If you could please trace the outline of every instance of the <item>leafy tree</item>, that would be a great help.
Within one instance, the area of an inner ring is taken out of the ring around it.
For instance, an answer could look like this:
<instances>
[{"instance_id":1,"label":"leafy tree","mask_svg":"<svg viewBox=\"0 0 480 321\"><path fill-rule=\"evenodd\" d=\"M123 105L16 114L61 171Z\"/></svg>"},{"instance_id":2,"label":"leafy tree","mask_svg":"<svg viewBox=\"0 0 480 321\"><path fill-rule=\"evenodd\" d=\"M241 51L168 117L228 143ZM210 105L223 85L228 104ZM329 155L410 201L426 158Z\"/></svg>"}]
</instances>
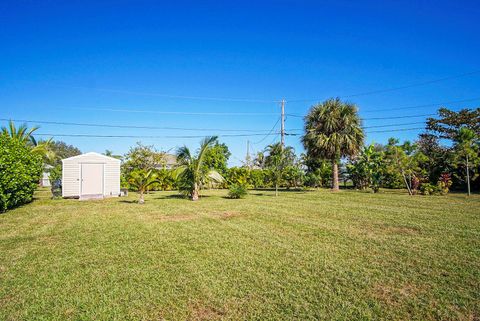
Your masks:
<instances>
[{"instance_id":1,"label":"leafy tree","mask_svg":"<svg viewBox=\"0 0 480 321\"><path fill-rule=\"evenodd\" d=\"M426 174L426 172L420 165L426 161L426 156L418 150L416 144L411 144L408 140L401 145L398 145L398 140L394 139L389 139L389 143L385 148L386 172L390 174L390 175L395 174L399 175L408 191L409 195L415 194L420 182Z\"/></svg>"},{"instance_id":2,"label":"leafy tree","mask_svg":"<svg viewBox=\"0 0 480 321\"><path fill-rule=\"evenodd\" d=\"M266 172L264 170L260 169L251 169L249 172L249 185L254 187L255 188L262 188L266 186L265 180L266 176Z\"/></svg>"},{"instance_id":3,"label":"leafy tree","mask_svg":"<svg viewBox=\"0 0 480 321\"><path fill-rule=\"evenodd\" d=\"M451 172L453 168L451 162L450 152L449 149L441 145L437 136L427 133L420 134L418 139L416 142L418 149L425 157L425 162L419 165L427 172L428 179L431 184L437 182L442 174L445 173Z\"/></svg>"},{"instance_id":4,"label":"leafy tree","mask_svg":"<svg viewBox=\"0 0 480 321\"><path fill-rule=\"evenodd\" d=\"M339 191L339 181L338 162L342 157L353 156L359 152L363 144L364 139L364 135L357 109L354 104L343 102L339 98L331 99L312 107L305 120L305 135L301 138L309 158L328 159L332 162L332 191Z\"/></svg>"},{"instance_id":5,"label":"leafy tree","mask_svg":"<svg viewBox=\"0 0 480 321\"><path fill-rule=\"evenodd\" d=\"M223 143L219 143L217 139L211 147L207 151L205 155L204 162L203 166L207 169L213 169L223 175L227 174L228 164L227 166L228 160L231 155L227 145Z\"/></svg>"},{"instance_id":6,"label":"leafy tree","mask_svg":"<svg viewBox=\"0 0 480 321\"><path fill-rule=\"evenodd\" d=\"M471 194L470 181L470 172L472 167L474 168L478 165L480 160L479 153L479 139L473 130L465 127L461 127L458 132L454 139L454 147L456 159L457 160L456 164L463 163L464 161L465 167L467 190L469 196ZM473 173L475 177L479 173Z\"/></svg>"},{"instance_id":7,"label":"leafy tree","mask_svg":"<svg viewBox=\"0 0 480 321\"><path fill-rule=\"evenodd\" d=\"M275 195L278 196L278 188L281 184L283 180L286 173L287 166L293 166L295 160L295 156L293 148L289 146L284 148L281 143L277 143L267 146L265 152L268 153L265 159L265 164L266 168L270 170L270 176L273 183L275 187Z\"/></svg>"},{"instance_id":8,"label":"leafy tree","mask_svg":"<svg viewBox=\"0 0 480 321\"><path fill-rule=\"evenodd\" d=\"M165 165L165 153L157 151L152 145L148 146L141 143L137 142L136 146L130 148L129 152L124 156L124 161L122 165L122 170L125 176L128 177L130 173L135 170L140 169L146 171L151 169L160 168Z\"/></svg>"},{"instance_id":9,"label":"leafy tree","mask_svg":"<svg viewBox=\"0 0 480 321\"><path fill-rule=\"evenodd\" d=\"M363 189L371 187L374 193L378 192L381 185L384 169L383 156L384 158L383 152L376 149L374 144L365 147L358 156L347 165L347 169L356 187Z\"/></svg>"},{"instance_id":10,"label":"leafy tree","mask_svg":"<svg viewBox=\"0 0 480 321\"><path fill-rule=\"evenodd\" d=\"M51 160L47 162L49 165L56 166L58 165L61 166L61 160L67 158L79 155L81 154L81 151L76 147L72 145L68 145L68 144L62 141L52 141L50 145L50 149L55 155L55 157Z\"/></svg>"},{"instance_id":11,"label":"leafy tree","mask_svg":"<svg viewBox=\"0 0 480 321\"><path fill-rule=\"evenodd\" d=\"M139 193L139 204L144 204L144 193L149 189L147 188L156 182L156 177L155 173L151 169L147 171L142 169L136 169L131 172L129 176L129 182L130 186L134 187Z\"/></svg>"},{"instance_id":12,"label":"leafy tree","mask_svg":"<svg viewBox=\"0 0 480 321\"><path fill-rule=\"evenodd\" d=\"M30 202L33 198L34 191L37 187L42 171L42 160L40 155L33 153L31 148L22 140L4 133L0 135L0 212L3 212L14 207Z\"/></svg>"},{"instance_id":13,"label":"leafy tree","mask_svg":"<svg viewBox=\"0 0 480 321\"><path fill-rule=\"evenodd\" d=\"M212 137L206 137L201 143L197 155L193 156L188 147L184 146L178 149L176 154L178 163L177 168L180 190L185 192L190 196L192 201L195 201L199 199L199 192L201 187L210 180L219 182L223 181L223 177L215 170L204 166L205 156L218 137L214 136Z\"/></svg>"},{"instance_id":14,"label":"leafy tree","mask_svg":"<svg viewBox=\"0 0 480 321\"><path fill-rule=\"evenodd\" d=\"M460 129L464 127L473 131L478 136L480 136L480 108L472 109L463 109L457 112L444 108L438 109L439 119L433 118L429 118L427 121L427 129L433 131L439 138L455 139Z\"/></svg>"}]
</instances>

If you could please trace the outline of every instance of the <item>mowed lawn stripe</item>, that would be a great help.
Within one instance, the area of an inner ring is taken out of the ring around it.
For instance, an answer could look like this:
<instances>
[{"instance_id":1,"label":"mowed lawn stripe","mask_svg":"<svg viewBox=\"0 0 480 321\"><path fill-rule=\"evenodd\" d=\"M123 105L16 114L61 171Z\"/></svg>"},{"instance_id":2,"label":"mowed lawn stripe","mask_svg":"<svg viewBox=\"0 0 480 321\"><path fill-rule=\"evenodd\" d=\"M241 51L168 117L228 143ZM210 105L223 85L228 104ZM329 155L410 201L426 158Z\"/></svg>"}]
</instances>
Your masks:
<instances>
[{"instance_id":1,"label":"mowed lawn stripe","mask_svg":"<svg viewBox=\"0 0 480 321\"><path fill-rule=\"evenodd\" d=\"M332 194L328 191L282 192L276 198L273 191L251 191L247 199L235 200L225 199L226 191L205 191L205 196L198 203L178 198L175 192L159 192L148 194L144 205L135 204L136 193L124 198L87 202L43 198L0 216L0 319L14 320L27 319L133 319L259 319L398 319L434 320L439 319L471 319L479 314L480 226L478 208L480 197L465 198L459 195L443 197L408 197L400 192L375 194L346 191Z\"/></svg>"}]
</instances>

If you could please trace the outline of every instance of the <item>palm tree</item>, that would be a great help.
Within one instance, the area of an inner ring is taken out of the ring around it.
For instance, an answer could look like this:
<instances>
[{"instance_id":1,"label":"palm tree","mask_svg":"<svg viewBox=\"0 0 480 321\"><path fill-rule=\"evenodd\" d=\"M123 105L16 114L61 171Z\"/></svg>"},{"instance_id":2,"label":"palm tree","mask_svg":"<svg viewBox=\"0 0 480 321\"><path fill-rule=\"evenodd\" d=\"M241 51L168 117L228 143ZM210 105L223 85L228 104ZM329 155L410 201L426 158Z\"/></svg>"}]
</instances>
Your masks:
<instances>
[{"instance_id":1,"label":"palm tree","mask_svg":"<svg viewBox=\"0 0 480 321\"><path fill-rule=\"evenodd\" d=\"M52 148L53 141L51 137L50 139L37 141L33 135L34 132L40 128L36 126L28 128L26 124L23 124L17 127L16 127L14 122L10 119L8 127L2 126L1 133L19 141L26 144L32 148L32 152L40 155L46 160L52 161L55 157L55 154Z\"/></svg>"},{"instance_id":2,"label":"palm tree","mask_svg":"<svg viewBox=\"0 0 480 321\"><path fill-rule=\"evenodd\" d=\"M144 194L147 190L149 186L157 182L156 178L156 174L151 170L146 171L144 170L135 170L130 173L129 184L137 189L139 193L139 204L144 204Z\"/></svg>"},{"instance_id":3,"label":"palm tree","mask_svg":"<svg viewBox=\"0 0 480 321\"><path fill-rule=\"evenodd\" d=\"M10 119L8 126L9 127L2 126L1 130L3 135L4 134L25 143L30 143L34 144L36 143L34 138L33 135L34 132L40 128L36 126L29 129L26 124L23 124L18 127L15 126L14 122Z\"/></svg>"},{"instance_id":4,"label":"palm tree","mask_svg":"<svg viewBox=\"0 0 480 321\"><path fill-rule=\"evenodd\" d=\"M176 154L178 167L176 169L180 184L180 189L187 192L193 201L199 200L199 191L202 185L203 184L210 179L217 182L223 181L223 177L216 171L205 167L204 162L205 155L217 139L217 136L207 137L202 140L200 147L196 156L192 155L188 147L184 146L178 149Z\"/></svg>"},{"instance_id":5,"label":"palm tree","mask_svg":"<svg viewBox=\"0 0 480 321\"><path fill-rule=\"evenodd\" d=\"M333 171L332 176L332 191L339 191L338 168L338 162L342 157L353 156L357 154L363 145L364 135L356 105L347 102L343 102L338 98L334 99L332 98L322 103L312 107L309 113L305 118L305 135L301 138L308 155L312 157L328 159L332 162Z\"/></svg>"},{"instance_id":6,"label":"palm tree","mask_svg":"<svg viewBox=\"0 0 480 321\"><path fill-rule=\"evenodd\" d=\"M466 170L467 192L468 196L471 196L470 183L469 162L469 158L475 162L476 158L478 158L478 151L475 151L475 145L476 147L475 141L478 139L474 131L466 127L461 127L457 133L456 137L454 139L455 147L457 150L457 157L464 158L466 163Z\"/></svg>"}]
</instances>

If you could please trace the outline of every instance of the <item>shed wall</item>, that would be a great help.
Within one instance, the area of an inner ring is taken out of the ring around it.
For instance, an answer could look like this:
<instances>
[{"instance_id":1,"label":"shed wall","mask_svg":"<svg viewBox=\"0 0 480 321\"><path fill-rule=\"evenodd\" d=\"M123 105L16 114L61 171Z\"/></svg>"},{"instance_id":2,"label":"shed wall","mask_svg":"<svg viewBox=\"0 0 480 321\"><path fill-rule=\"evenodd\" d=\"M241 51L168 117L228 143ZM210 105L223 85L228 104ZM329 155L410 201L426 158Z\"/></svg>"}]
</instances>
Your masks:
<instances>
[{"instance_id":1,"label":"shed wall","mask_svg":"<svg viewBox=\"0 0 480 321\"><path fill-rule=\"evenodd\" d=\"M97 154L84 154L77 157L63 160L62 173L62 197L80 197L80 171L81 163L99 163L104 164L104 191L103 195L107 197L120 195L120 161Z\"/></svg>"}]
</instances>

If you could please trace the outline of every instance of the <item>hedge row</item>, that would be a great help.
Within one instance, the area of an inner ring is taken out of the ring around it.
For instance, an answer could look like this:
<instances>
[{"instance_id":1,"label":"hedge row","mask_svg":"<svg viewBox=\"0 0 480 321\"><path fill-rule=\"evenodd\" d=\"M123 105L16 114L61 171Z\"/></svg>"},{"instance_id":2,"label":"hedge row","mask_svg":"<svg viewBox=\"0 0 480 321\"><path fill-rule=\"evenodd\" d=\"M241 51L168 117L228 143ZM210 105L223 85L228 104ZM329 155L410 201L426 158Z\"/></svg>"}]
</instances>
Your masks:
<instances>
[{"instance_id":1,"label":"hedge row","mask_svg":"<svg viewBox=\"0 0 480 321\"><path fill-rule=\"evenodd\" d=\"M18 140L5 135L0 135L0 213L12 208L30 202L33 198L33 194L38 185L42 172L42 160L40 156L31 152L31 148L24 143Z\"/></svg>"}]
</instances>

